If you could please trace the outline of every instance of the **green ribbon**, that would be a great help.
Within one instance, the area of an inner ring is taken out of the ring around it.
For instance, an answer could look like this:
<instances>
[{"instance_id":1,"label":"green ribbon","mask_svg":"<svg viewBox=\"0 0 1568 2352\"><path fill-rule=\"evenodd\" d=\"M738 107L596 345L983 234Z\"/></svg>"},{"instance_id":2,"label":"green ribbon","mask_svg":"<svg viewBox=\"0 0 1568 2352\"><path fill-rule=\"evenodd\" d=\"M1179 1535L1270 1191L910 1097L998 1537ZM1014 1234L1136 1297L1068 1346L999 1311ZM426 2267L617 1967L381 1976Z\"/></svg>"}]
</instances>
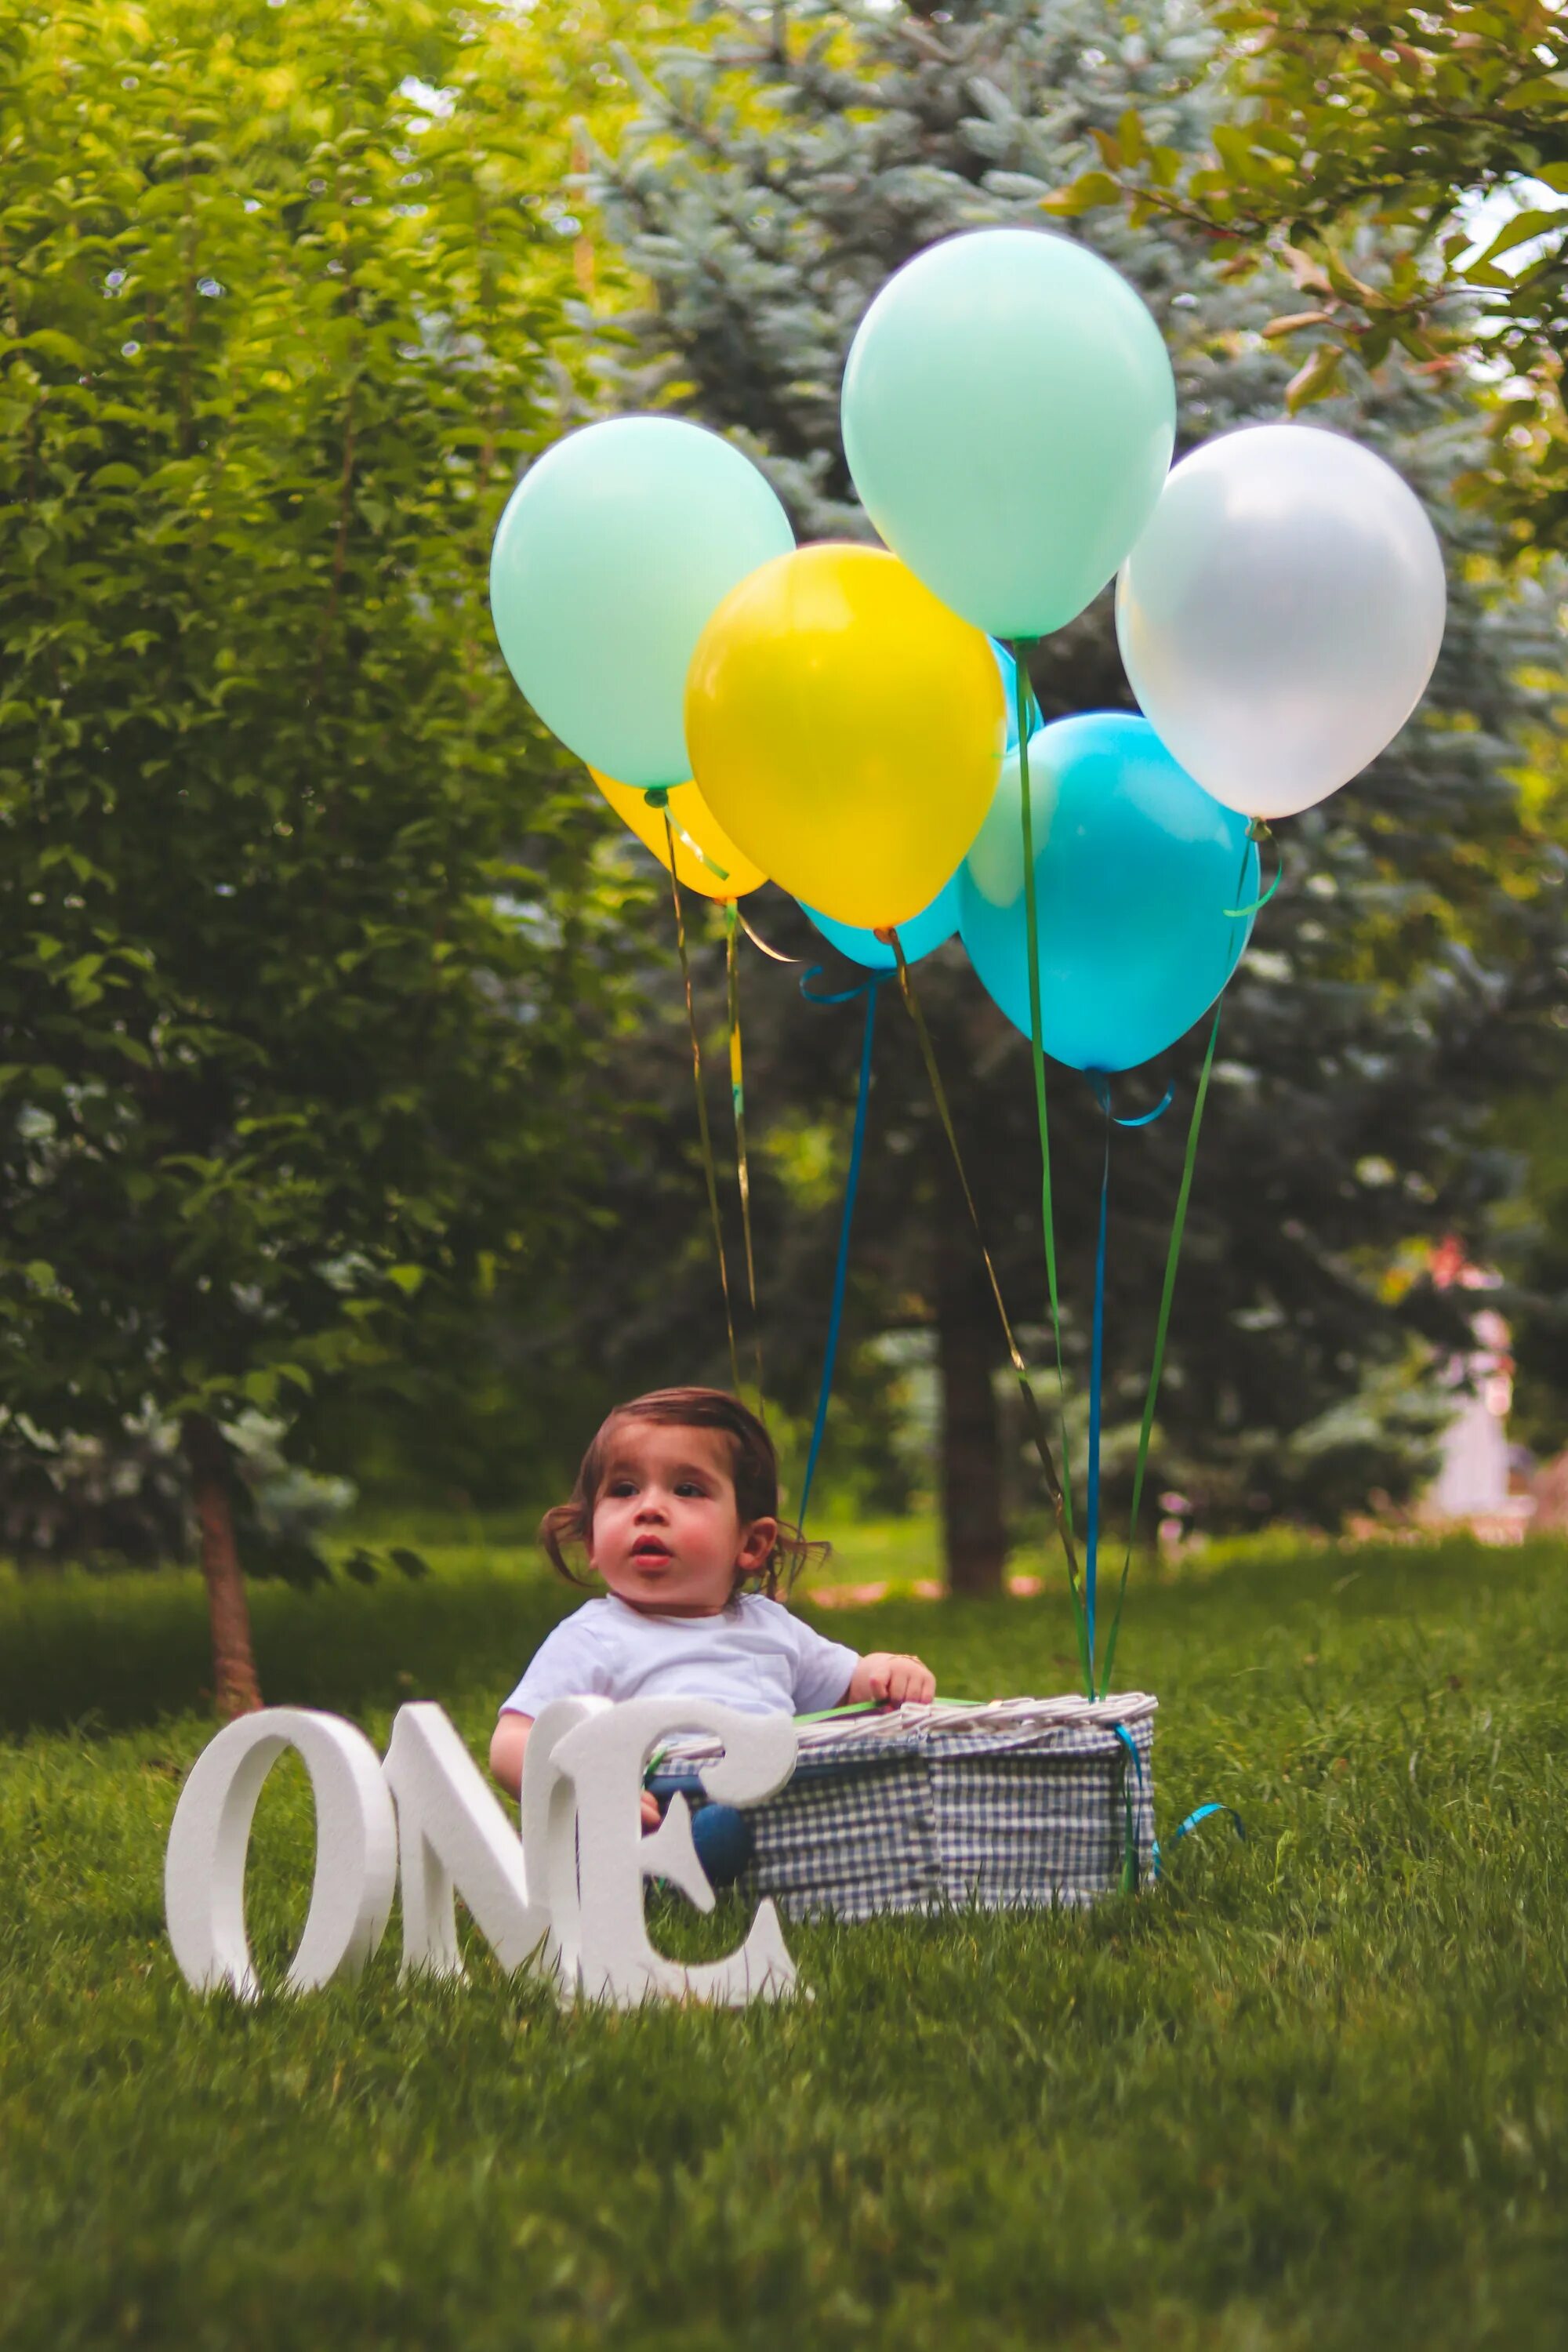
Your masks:
<instances>
[{"instance_id":1,"label":"green ribbon","mask_svg":"<svg viewBox=\"0 0 1568 2352\"><path fill-rule=\"evenodd\" d=\"M1078 1644L1087 1696L1095 1696L1072 1526L1067 1508L1065 1488L1058 1475L1028 1370L1016 1339L984 1232L927 1025L910 976L908 963L896 927L876 933L890 946L895 957L901 996L912 1022L933 1097L984 1263L1009 1358L1016 1377L1029 1433L1040 1462L1067 1562Z\"/></svg>"},{"instance_id":2,"label":"green ribbon","mask_svg":"<svg viewBox=\"0 0 1568 2352\"><path fill-rule=\"evenodd\" d=\"M1283 863L1281 862L1268 886L1259 897L1246 906L1223 909L1226 917L1235 919L1247 919L1255 915L1267 906L1279 887L1283 877Z\"/></svg>"},{"instance_id":3,"label":"green ribbon","mask_svg":"<svg viewBox=\"0 0 1568 2352\"><path fill-rule=\"evenodd\" d=\"M1067 1438L1065 1370L1062 1347L1044 1049L1038 929L1028 751L1033 696L1025 657L1029 641L1016 638L1012 643L1020 771L1027 971L1029 990L1031 1045L1041 1162L1041 1218L1058 1394L1058 1436L1062 1458L1063 1504L1069 1536L1074 1527ZM1092 1666L1088 1667L1089 1696L1093 1694Z\"/></svg>"},{"instance_id":4,"label":"green ribbon","mask_svg":"<svg viewBox=\"0 0 1568 2352\"><path fill-rule=\"evenodd\" d=\"M1170 1238L1155 1336L1153 1356L1142 1423L1131 1497L1127 1546L1108 1643L1100 1696L1108 1696L1139 1517L1185 1221L1194 1170L1203 1115L1218 1035L1220 1009L1217 1003L1188 1129L1184 1166Z\"/></svg>"},{"instance_id":5,"label":"green ribbon","mask_svg":"<svg viewBox=\"0 0 1568 2352\"><path fill-rule=\"evenodd\" d=\"M1141 1875L1137 1815L1126 1759L1130 1758L1136 1771L1138 1794L1141 1799L1143 1788L1142 1760L1135 1742L1125 1726L1118 1722L1110 1727L1124 1751L1121 1771L1121 1791L1123 1804L1125 1838L1120 1890L1124 1895L1138 1892ZM1154 1875L1159 1875L1157 1845L1154 1857Z\"/></svg>"},{"instance_id":6,"label":"green ribbon","mask_svg":"<svg viewBox=\"0 0 1568 2352\"><path fill-rule=\"evenodd\" d=\"M658 786L646 789L644 795L646 804L664 815L668 835L671 830L700 865L721 883L731 879L729 871L710 856L683 827L674 821L669 811L669 787ZM673 871L673 846L671 843L670 851Z\"/></svg>"},{"instance_id":7,"label":"green ribbon","mask_svg":"<svg viewBox=\"0 0 1568 2352\"><path fill-rule=\"evenodd\" d=\"M1099 1695L1108 1695L1138 1524L1179 1262L1206 1096L1215 1058L1226 986L1233 974L1242 943L1238 936L1232 950L1229 966L1215 1007L1188 1129L1184 1165L1169 1243L1150 1377L1141 1426L1131 1506L1127 1545ZM1253 843L1268 835L1268 828L1255 820L1248 831L1235 895L1239 898ZM1279 884L1283 865L1258 905L1265 903ZM1224 910L1237 919L1253 911L1251 908Z\"/></svg>"},{"instance_id":8,"label":"green ribbon","mask_svg":"<svg viewBox=\"0 0 1568 2352\"><path fill-rule=\"evenodd\" d=\"M761 1327L757 1303L745 1117L740 1002L738 944L738 904L733 898L723 901L726 932L728 1036L731 1097L736 1140L738 1177L759 1406L763 1405L764 1386Z\"/></svg>"},{"instance_id":9,"label":"green ribbon","mask_svg":"<svg viewBox=\"0 0 1568 2352\"><path fill-rule=\"evenodd\" d=\"M700 1137L713 1233L721 1278L733 1391L739 1395L741 1386L735 1335L714 1159L702 1076L700 1040L695 1016L691 977L680 890L675 866L673 831L667 803L663 810L679 955L683 982L689 1039L691 1049Z\"/></svg>"}]
</instances>

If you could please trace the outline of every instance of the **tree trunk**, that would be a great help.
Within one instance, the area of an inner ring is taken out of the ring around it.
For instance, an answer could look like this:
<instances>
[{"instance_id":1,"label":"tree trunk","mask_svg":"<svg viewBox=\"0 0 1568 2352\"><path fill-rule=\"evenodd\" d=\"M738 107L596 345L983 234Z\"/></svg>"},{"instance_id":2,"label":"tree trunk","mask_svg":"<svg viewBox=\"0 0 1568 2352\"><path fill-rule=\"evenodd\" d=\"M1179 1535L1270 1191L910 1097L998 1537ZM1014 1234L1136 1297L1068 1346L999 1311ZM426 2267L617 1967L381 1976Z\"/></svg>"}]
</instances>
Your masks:
<instances>
[{"instance_id":1,"label":"tree trunk","mask_svg":"<svg viewBox=\"0 0 1568 2352\"><path fill-rule=\"evenodd\" d=\"M230 1486L232 1475L227 1444L216 1424L206 1415L190 1414L182 1423L183 1447L191 1471L193 1496L200 1530L201 1563L207 1588L214 1667L214 1696L216 1712L226 1722L263 1705L255 1669L247 1601L236 1538Z\"/></svg>"},{"instance_id":2,"label":"tree trunk","mask_svg":"<svg viewBox=\"0 0 1568 2352\"><path fill-rule=\"evenodd\" d=\"M1007 1538L1002 1507L1000 1428L993 1378L998 1346L995 1311L973 1229L961 1198L939 1199L936 1248L938 1347L942 1390L942 1503L949 1584L953 1592L992 1597L1001 1591Z\"/></svg>"}]
</instances>

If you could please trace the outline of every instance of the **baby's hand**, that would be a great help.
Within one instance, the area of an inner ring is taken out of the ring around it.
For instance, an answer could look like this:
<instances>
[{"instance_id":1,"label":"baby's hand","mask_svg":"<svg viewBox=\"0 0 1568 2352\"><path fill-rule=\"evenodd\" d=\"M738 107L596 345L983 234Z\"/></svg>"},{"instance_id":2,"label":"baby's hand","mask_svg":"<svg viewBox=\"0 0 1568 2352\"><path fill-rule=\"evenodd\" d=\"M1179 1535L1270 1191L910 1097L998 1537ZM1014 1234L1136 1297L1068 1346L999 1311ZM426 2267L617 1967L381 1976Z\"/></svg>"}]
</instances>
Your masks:
<instances>
[{"instance_id":1,"label":"baby's hand","mask_svg":"<svg viewBox=\"0 0 1568 2352\"><path fill-rule=\"evenodd\" d=\"M935 1676L919 1657L900 1654L875 1653L860 1657L847 1696L848 1704L870 1700L897 1704L906 1702L925 1704L935 1696Z\"/></svg>"},{"instance_id":2,"label":"baby's hand","mask_svg":"<svg viewBox=\"0 0 1568 2352\"><path fill-rule=\"evenodd\" d=\"M658 1799L649 1790L644 1790L641 1795L641 1822L643 1833L647 1834L658 1828L662 1817Z\"/></svg>"}]
</instances>

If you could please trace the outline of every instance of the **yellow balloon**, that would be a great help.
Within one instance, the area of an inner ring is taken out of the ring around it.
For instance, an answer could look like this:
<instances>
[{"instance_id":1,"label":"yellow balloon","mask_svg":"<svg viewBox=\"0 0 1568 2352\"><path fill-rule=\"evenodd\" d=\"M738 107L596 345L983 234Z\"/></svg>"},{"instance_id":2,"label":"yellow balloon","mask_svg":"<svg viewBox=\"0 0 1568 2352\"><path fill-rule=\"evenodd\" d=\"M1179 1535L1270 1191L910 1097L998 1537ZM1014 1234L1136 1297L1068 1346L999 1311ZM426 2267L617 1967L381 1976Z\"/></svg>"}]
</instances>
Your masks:
<instances>
[{"instance_id":1,"label":"yellow balloon","mask_svg":"<svg viewBox=\"0 0 1568 2352\"><path fill-rule=\"evenodd\" d=\"M987 637L947 609L890 553L828 542L804 548L768 562L734 588L709 618L688 672L684 727L698 788L725 831L776 881L816 911L860 928L898 924L921 911L952 876L985 819L997 782L1005 739L1005 690Z\"/></svg>"},{"instance_id":2,"label":"yellow balloon","mask_svg":"<svg viewBox=\"0 0 1568 2352\"><path fill-rule=\"evenodd\" d=\"M765 873L741 852L718 824L693 782L669 789L668 807L675 841L675 872L682 887L716 899L732 899L758 888L767 878ZM663 814L647 801L643 789L617 782L589 768L591 777L616 813L668 870L669 862ZM692 843L702 856L693 854Z\"/></svg>"}]
</instances>

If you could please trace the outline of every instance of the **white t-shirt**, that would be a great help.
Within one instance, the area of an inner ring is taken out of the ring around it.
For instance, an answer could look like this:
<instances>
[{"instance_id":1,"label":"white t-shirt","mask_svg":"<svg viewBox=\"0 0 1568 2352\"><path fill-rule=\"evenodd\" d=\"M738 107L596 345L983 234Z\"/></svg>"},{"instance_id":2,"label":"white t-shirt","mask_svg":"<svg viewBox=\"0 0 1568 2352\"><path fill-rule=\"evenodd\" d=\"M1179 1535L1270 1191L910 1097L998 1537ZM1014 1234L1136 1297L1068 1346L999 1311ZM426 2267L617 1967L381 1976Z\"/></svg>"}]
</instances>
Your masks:
<instances>
[{"instance_id":1,"label":"white t-shirt","mask_svg":"<svg viewBox=\"0 0 1568 2352\"><path fill-rule=\"evenodd\" d=\"M742 1594L718 1614L693 1618L645 1614L611 1595L590 1600L549 1634L501 1709L535 1717L549 1700L568 1696L600 1696L617 1701L652 1696L700 1696L752 1714L810 1714L841 1702L858 1660L856 1651L818 1634L780 1604L757 1595Z\"/></svg>"}]
</instances>

